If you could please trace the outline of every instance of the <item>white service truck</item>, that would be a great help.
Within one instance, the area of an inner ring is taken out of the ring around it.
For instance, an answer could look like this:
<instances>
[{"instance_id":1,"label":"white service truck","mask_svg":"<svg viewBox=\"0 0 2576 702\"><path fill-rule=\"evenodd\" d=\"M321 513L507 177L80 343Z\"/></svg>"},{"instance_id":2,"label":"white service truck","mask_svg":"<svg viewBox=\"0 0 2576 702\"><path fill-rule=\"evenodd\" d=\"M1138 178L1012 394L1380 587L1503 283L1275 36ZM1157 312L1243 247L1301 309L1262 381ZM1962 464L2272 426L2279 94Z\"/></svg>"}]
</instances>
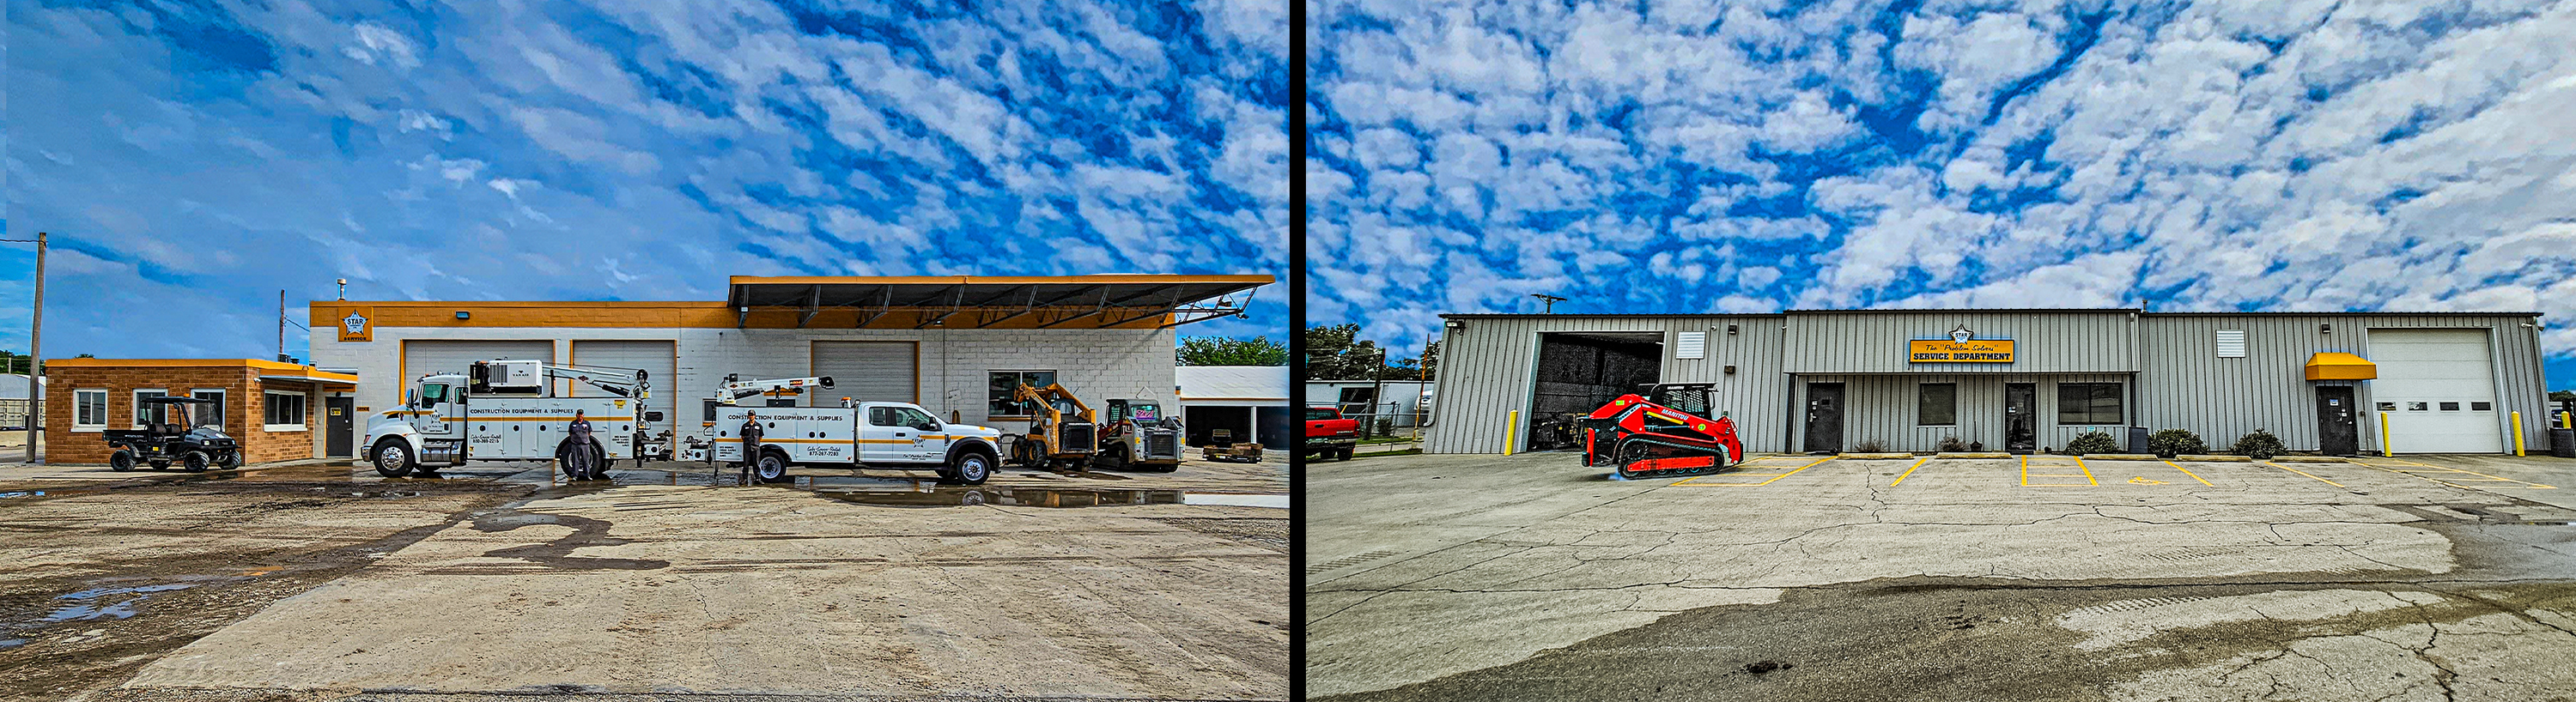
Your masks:
<instances>
[{"instance_id":1,"label":"white service truck","mask_svg":"<svg viewBox=\"0 0 2576 702\"><path fill-rule=\"evenodd\" d=\"M591 422L602 466L615 459L635 457L643 439L637 427L662 420L660 412L644 411L643 400L650 397L647 371L587 366L559 366L533 360L476 361L462 373L436 373L420 376L405 390L403 407L371 417L366 428L362 456L381 475L398 478L416 472L427 474L470 461L553 461L566 449L567 427L578 410ZM556 397L552 389L558 379L580 382L608 393L599 397Z\"/></svg>"},{"instance_id":2,"label":"white service truck","mask_svg":"<svg viewBox=\"0 0 2576 702\"><path fill-rule=\"evenodd\" d=\"M852 468L862 467L936 471L945 483L983 484L999 459L997 428L943 422L919 405L895 402L845 401L843 407L760 407L718 406L712 432L712 460L729 463L744 461L743 437L738 433L748 413L756 413L763 433L752 464L752 476L763 482L782 482L789 466L812 465Z\"/></svg>"}]
</instances>

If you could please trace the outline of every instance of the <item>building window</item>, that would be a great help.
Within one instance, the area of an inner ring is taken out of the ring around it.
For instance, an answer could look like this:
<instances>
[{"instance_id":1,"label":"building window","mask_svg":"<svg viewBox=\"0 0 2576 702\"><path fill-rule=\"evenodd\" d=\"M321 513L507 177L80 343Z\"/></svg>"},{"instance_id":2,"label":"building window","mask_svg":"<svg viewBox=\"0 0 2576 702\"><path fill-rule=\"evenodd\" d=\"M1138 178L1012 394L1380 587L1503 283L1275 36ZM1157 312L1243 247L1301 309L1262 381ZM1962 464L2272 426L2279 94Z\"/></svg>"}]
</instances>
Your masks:
<instances>
[{"instance_id":1,"label":"building window","mask_svg":"<svg viewBox=\"0 0 2576 702\"><path fill-rule=\"evenodd\" d=\"M1956 425L1957 384L1953 383L1927 383L1918 385L1918 426L1949 426Z\"/></svg>"},{"instance_id":2,"label":"building window","mask_svg":"<svg viewBox=\"0 0 2576 702\"><path fill-rule=\"evenodd\" d=\"M264 406L265 413L263 429L267 431L305 431L307 414L306 396L302 393L275 391L264 391L265 399Z\"/></svg>"},{"instance_id":3,"label":"building window","mask_svg":"<svg viewBox=\"0 0 2576 702\"><path fill-rule=\"evenodd\" d=\"M2058 388L2058 425L2118 425L2124 422L2122 385L2118 383L2059 383Z\"/></svg>"},{"instance_id":4,"label":"building window","mask_svg":"<svg viewBox=\"0 0 2576 702\"><path fill-rule=\"evenodd\" d=\"M2456 402L2440 402L2440 409L2444 411L2457 411L2460 407L2460 403Z\"/></svg>"},{"instance_id":5,"label":"building window","mask_svg":"<svg viewBox=\"0 0 2576 702\"><path fill-rule=\"evenodd\" d=\"M138 389L133 391L134 403L134 421L136 428L145 429L156 428L167 422L166 406L155 403L146 403L145 398L165 396L167 392L163 389Z\"/></svg>"},{"instance_id":6,"label":"building window","mask_svg":"<svg viewBox=\"0 0 2576 702\"><path fill-rule=\"evenodd\" d=\"M2378 411L2397 411L2397 403L2393 402L2376 402Z\"/></svg>"},{"instance_id":7,"label":"building window","mask_svg":"<svg viewBox=\"0 0 2576 702\"><path fill-rule=\"evenodd\" d=\"M2419 402L2411 401L2407 403L2407 411L2426 411L2428 408L2428 403L2424 402Z\"/></svg>"},{"instance_id":8,"label":"building window","mask_svg":"<svg viewBox=\"0 0 2576 702\"><path fill-rule=\"evenodd\" d=\"M226 398L226 391L220 388L210 389L200 388L191 391L191 396L201 399L212 400L214 404L194 405L189 410L192 421L201 426L209 425L220 428L225 426Z\"/></svg>"},{"instance_id":9,"label":"building window","mask_svg":"<svg viewBox=\"0 0 2576 702\"><path fill-rule=\"evenodd\" d=\"M105 389L75 389L75 406L74 431L103 431L109 420L109 391Z\"/></svg>"},{"instance_id":10,"label":"building window","mask_svg":"<svg viewBox=\"0 0 2576 702\"><path fill-rule=\"evenodd\" d=\"M2472 402L2470 406L2473 411L2492 411L2492 405L2488 402Z\"/></svg>"},{"instance_id":11,"label":"building window","mask_svg":"<svg viewBox=\"0 0 2576 702\"><path fill-rule=\"evenodd\" d=\"M988 373L988 417L1025 417L1033 415L1037 408L1037 404L1030 402L1014 402L1012 398L1015 388L1024 384L1036 388L1042 388L1056 383L1056 371L996 371Z\"/></svg>"}]
</instances>

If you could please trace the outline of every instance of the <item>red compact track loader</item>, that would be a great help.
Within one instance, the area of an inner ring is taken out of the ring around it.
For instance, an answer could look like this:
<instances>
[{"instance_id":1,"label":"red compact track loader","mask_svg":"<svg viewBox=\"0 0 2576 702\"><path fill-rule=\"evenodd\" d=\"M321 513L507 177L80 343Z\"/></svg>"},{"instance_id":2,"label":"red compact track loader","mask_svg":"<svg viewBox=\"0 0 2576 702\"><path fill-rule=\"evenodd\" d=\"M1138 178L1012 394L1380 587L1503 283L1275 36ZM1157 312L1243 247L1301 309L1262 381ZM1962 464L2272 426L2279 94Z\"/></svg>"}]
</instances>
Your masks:
<instances>
[{"instance_id":1,"label":"red compact track loader","mask_svg":"<svg viewBox=\"0 0 2576 702\"><path fill-rule=\"evenodd\" d=\"M1743 450L1730 417L1708 418L1715 386L1709 383L1674 383L1641 387L1641 394L1626 394L1589 414L1581 423L1585 466L1615 465L1618 476L1627 479L1686 476L1714 473L1742 460Z\"/></svg>"}]
</instances>

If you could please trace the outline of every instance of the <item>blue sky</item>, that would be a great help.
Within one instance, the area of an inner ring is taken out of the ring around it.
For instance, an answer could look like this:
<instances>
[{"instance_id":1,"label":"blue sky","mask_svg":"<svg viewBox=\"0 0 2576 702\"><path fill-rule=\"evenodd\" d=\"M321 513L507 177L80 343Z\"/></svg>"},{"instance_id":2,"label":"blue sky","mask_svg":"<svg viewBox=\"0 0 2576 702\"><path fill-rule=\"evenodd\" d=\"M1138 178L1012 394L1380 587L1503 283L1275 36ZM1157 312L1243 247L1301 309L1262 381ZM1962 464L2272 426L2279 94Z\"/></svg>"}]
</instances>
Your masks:
<instances>
[{"instance_id":1,"label":"blue sky","mask_svg":"<svg viewBox=\"0 0 2576 702\"><path fill-rule=\"evenodd\" d=\"M722 300L728 275L1018 275L1112 273L1268 273L1284 281L1257 293L1251 317L1186 326L1182 333L1284 337L1287 315L1287 6L1271 0L1221 0L1190 5L1008 2L959 7L861 3L551 2L402 3L318 1L8 2L7 232L54 234L45 345L48 356L255 357L272 353L277 290L286 288L291 314L347 277L351 299ZM0 302L0 348L25 349L26 305ZM27 299L25 260L0 259L0 301Z\"/></svg>"},{"instance_id":2,"label":"blue sky","mask_svg":"<svg viewBox=\"0 0 2576 702\"><path fill-rule=\"evenodd\" d=\"M1318 1L1310 6L1310 323L1356 322L1398 348L1418 348L1446 312L1538 312L1532 292L1569 297L1558 312L1765 312L1787 308L2140 306L2157 310L2505 310L2546 312L2552 387L2576 387L2576 118L2576 3L2320 1L2142 4L2091 2L1841 2L1431 3Z\"/></svg>"}]
</instances>

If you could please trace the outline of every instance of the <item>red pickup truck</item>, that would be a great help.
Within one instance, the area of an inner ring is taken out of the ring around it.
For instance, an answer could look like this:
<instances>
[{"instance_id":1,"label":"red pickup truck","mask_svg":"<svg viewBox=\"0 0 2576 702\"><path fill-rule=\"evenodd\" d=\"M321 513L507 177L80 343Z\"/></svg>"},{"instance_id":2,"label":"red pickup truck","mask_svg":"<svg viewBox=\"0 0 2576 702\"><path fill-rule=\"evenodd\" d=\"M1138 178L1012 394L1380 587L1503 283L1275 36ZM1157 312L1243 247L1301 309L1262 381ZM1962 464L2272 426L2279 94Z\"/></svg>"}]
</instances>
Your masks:
<instances>
[{"instance_id":1,"label":"red pickup truck","mask_svg":"<svg viewBox=\"0 0 2576 702\"><path fill-rule=\"evenodd\" d=\"M1343 417L1339 409L1332 407L1308 407L1305 412L1305 431L1299 454L1304 457L1336 458L1347 461L1351 459L1358 440L1358 425L1356 420Z\"/></svg>"}]
</instances>

